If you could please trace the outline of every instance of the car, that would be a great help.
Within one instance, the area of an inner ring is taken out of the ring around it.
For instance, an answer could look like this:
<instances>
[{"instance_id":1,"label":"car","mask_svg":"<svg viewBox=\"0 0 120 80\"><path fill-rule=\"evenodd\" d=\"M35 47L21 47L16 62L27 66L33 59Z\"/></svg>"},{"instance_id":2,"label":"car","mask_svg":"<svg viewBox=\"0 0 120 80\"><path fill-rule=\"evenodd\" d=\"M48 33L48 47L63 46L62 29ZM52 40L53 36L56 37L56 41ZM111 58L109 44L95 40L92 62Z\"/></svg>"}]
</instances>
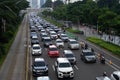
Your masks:
<instances>
[{"instance_id":1,"label":"car","mask_svg":"<svg viewBox=\"0 0 120 80\"><path fill-rule=\"evenodd\" d=\"M72 64L76 64L76 59L74 53L70 50L64 50L63 52L63 56L67 58L70 62Z\"/></svg>"},{"instance_id":2,"label":"car","mask_svg":"<svg viewBox=\"0 0 120 80\"><path fill-rule=\"evenodd\" d=\"M68 48L73 49L79 49L80 48L80 44L74 39L69 39L68 42Z\"/></svg>"},{"instance_id":3,"label":"car","mask_svg":"<svg viewBox=\"0 0 120 80\"><path fill-rule=\"evenodd\" d=\"M48 55L51 57L58 57L59 56L59 52L56 46L54 45L49 45L48 51Z\"/></svg>"},{"instance_id":4,"label":"car","mask_svg":"<svg viewBox=\"0 0 120 80\"><path fill-rule=\"evenodd\" d=\"M80 55L82 60L85 62L96 62L96 58L95 53L88 49L84 49L83 51L82 49L82 54Z\"/></svg>"},{"instance_id":5,"label":"car","mask_svg":"<svg viewBox=\"0 0 120 80\"><path fill-rule=\"evenodd\" d=\"M111 75L110 79L111 77L111 80L120 80L120 71L114 71Z\"/></svg>"},{"instance_id":6,"label":"car","mask_svg":"<svg viewBox=\"0 0 120 80\"><path fill-rule=\"evenodd\" d=\"M56 42L55 43L58 48L61 47L63 48L64 46L64 42L60 39L56 39Z\"/></svg>"},{"instance_id":7,"label":"car","mask_svg":"<svg viewBox=\"0 0 120 80\"><path fill-rule=\"evenodd\" d=\"M46 33L42 33L41 36L41 41L45 40L44 39L44 38L49 37Z\"/></svg>"},{"instance_id":8,"label":"car","mask_svg":"<svg viewBox=\"0 0 120 80\"><path fill-rule=\"evenodd\" d=\"M32 45L35 44L39 44L39 41L37 35L33 35L31 39L31 43Z\"/></svg>"},{"instance_id":9,"label":"car","mask_svg":"<svg viewBox=\"0 0 120 80\"><path fill-rule=\"evenodd\" d=\"M67 58L61 57L60 57L56 59L58 60L56 61L55 62L55 66L56 74L58 78L74 78L74 72L72 67L70 63Z\"/></svg>"},{"instance_id":10,"label":"car","mask_svg":"<svg viewBox=\"0 0 120 80\"><path fill-rule=\"evenodd\" d=\"M41 77L37 77L37 80L51 80L49 76L39 76Z\"/></svg>"},{"instance_id":11,"label":"car","mask_svg":"<svg viewBox=\"0 0 120 80\"><path fill-rule=\"evenodd\" d=\"M60 38L65 42L67 42L69 38L68 37L66 34L60 34Z\"/></svg>"},{"instance_id":12,"label":"car","mask_svg":"<svg viewBox=\"0 0 120 80\"><path fill-rule=\"evenodd\" d=\"M42 53L42 49L39 44L35 44L33 45L32 46L32 55L41 55Z\"/></svg>"},{"instance_id":13,"label":"car","mask_svg":"<svg viewBox=\"0 0 120 80\"><path fill-rule=\"evenodd\" d=\"M55 39L58 38L57 33L53 31L49 33L51 34L50 35L51 39Z\"/></svg>"},{"instance_id":14,"label":"car","mask_svg":"<svg viewBox=\"0 0 120 80\"><path fill-rule=\"evenodd\" d=\"M48 66L45 61L44 58L35 58L33 62L32 68L32 72L33 76L39 76L48 75Z\"/></svg>"},{"instance_id":15,"label":"car","mask_svg":"<svg viewBox=\"0 0 120 80\"><path fill-rule=\"evenodd\" d=\"M50 37L46 37L43 39L43 43L45 47L49 47L47 46L52 45L52 41Z\"/></svg>"}]
</instances>

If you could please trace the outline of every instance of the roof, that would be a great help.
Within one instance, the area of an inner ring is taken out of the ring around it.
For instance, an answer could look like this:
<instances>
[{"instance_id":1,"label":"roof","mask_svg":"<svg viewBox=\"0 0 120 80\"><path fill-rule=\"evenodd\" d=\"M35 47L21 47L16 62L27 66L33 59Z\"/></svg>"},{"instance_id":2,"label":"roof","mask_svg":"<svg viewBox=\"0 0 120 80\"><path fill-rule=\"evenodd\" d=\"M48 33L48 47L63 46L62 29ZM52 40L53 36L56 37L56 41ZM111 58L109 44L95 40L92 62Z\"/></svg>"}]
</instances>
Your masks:
<instances>
[{"instance_id":1,"label":"roof","mask_svg":"<svg viewBox=\"0 0 120 80\"><path fill-rule=\"evenodd\" d=\"M90 52L92 51L88 49L84 49L84 50L81 51L83 52Z\"/></svg>"},{"instance_id":2,"label":"roof","mask_svg":"<svg viewBox=\"0 0 120 80\"><path fill-rule=\"evenodd\" d=\"M35 58L35 61L44 61L44 58Z\"/></svg>"},{"instance_id":3,"label":"roof","mask_svg":"<svg viewBox=\"0 0 120 80\"><path fill-rule=\"evenodd\" d=\"M74 39L69 39L69 41L77 41Z\"/></svg>"},{"instance_id":4,"label":"roof","mask_svg":"<svg viewBox=\"0 0 120 80\"><path fill-rule=\"evenodd\" d=\"M74 53L70 50L64 50L64 52L69 54L72 53Z\"/></svg>"},{"instance_id":5,"label":"roof","mask_svg":"<svg viewBox=\"0 0 120 80\"><path fill-rule=\"evenodd\" d=\"M50 80L49 76L40 76L42 77L37 77L37 80Z\"/></svg>"},{"instance_id":6,"label":"roof","mask_svg":"<svg viewBox=\"0 0 120 80\"><path fill-rule=\"evenodd\" d=\"M57 39L56 41L63 41L61 39Z\"/></svg>"},{"instance_id":7,"label":"roof","mask_svg":"<svg viewBox=\"0 0 120 80\"><path fill-rule=\"evenodd\" d=\"M49 48L56 48L56 46L54 45L50 45Z\"/></svg>"},{"instance_id":8,"label":"roof","mask_svg":"<svg viewBox=\"0 0 120 80\"><path fill-rule=\"evenodd\" d=\"M58 57L60 58L57 58L57 61L62 63L69 62L67 58L62 57Z\"/></svg>"},{"instance_id":9,"label":"roof","mask_svg":"<svg viewBox=\"0 0 120 80\"><path fill-rule=\"evenodd\" d=\"M33 44L33 47L37 46L41 47L40 46L39 44Z\"/></svg>"}]
</instances>

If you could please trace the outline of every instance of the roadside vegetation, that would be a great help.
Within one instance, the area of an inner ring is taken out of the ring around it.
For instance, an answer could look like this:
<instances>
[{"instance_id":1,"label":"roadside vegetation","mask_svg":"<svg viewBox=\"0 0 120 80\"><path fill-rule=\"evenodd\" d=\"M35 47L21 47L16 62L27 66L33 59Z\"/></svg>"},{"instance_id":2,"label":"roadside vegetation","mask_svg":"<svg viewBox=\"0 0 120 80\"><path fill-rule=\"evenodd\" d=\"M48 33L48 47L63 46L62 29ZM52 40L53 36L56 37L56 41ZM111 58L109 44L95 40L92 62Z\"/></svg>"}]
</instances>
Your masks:
<instances>
[{"instance_id":1,"label":"roadside vegetation","mask_svg":"<svg viewBox=\"0 0 120 80\"><path fill-rule=\"evenodd\" d=\"M52 0L47 0L46 4L42 7L49 7L53 4L54 4L53 9L53 11L46 11L42 13L46 16L50 16L56 19L56 20L71 21L76 24L82 24L80 25L84 24L90 27L93 27L93 25L96 25L96 29L97 27L99 31L104 32L108 34L119 35L120 37L120 27L119 29L120 23L120 7L119 0L99 0L96 2L92 0L86 0L80 1L73 3L65 4L60 3L60 1L61 0L58 0L53 3L52 4ZM55 4L59 2L60 4Z\"/></svg>"},{"instance_id":2,"label":"roadside vegetation","mask_svg":"<svg viewBox=\"0 0 120 80\"><path fill-rule=\"evenodd\" d=\"M0 0L0 26L1 24L0 31L0 65L2 64L8 52L11 45L14 40L16 34L18 30L19 25L21 22L24 16L25 12L21 11L24 10L29 6L29 2L28 2L25 0L19 0L21 1L15 0L10 1L12 0Z\"/></svg>"},{"instance_id":3,"label":"roadside vegetation","mask_svg":"<svg viewBox=\"0 0 120 80\"><path fill-rule=\"evenodd\" d=\"M120 58L120 46L118 46L109 42L107 42L98 38L94 37L88 37L87 40L91 42L96 44L97 45L106 49L110 51L115 55L119 56Z\"/></svg>"}]
</instances>

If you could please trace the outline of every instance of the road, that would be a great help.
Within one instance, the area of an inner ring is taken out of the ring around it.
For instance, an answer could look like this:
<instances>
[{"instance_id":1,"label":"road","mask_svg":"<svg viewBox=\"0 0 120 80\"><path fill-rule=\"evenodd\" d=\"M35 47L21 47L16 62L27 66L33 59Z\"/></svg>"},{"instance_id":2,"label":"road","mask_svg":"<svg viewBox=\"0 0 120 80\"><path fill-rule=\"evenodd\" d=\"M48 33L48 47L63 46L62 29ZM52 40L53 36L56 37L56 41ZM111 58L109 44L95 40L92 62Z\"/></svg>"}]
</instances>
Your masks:
<instances>
[{"instance_id":1,"label":"road","mask_svg":"<svg viewBox=\"0 0 120 80\"><path fill-rule=\"evenodd\" d=\"M28 28L28 19L26 15L21 25L18 32L16 37L4 62L0 70L0 80L37 80L35 79L37 78L32 76L32 71L31 66L34 58L36 58L31 55L31 51L30 36L30 30ZM75 71L75 76L73 80L95 80L96 75L97 76L101 76L104 71L106 71L108 74L109 75L114 71L118 69L119 71L120 69L120 59L112 55L111 54L110 52L95 45L91 43L86 41L90 47L91 47L95 50L96 54L97 52L104 53L106 58L106 60L112 60L113 62L113 64L111 66L107 61L105 65L101 64L97 59L97 62L95 63L85 63L80 59L81 49L79 50L72 50L74 53L77 60L77 64L75 65L73 65L74 73ZM37 32L39 39L40 44L42 48L42 55L37 57L43 57L48 64L49 71L49 75L51 79L52 80L58 80L56 76L56 74L54 68L54 64L56 60L56 58L50 58L47 53L47 47L46 49L43 45L43 43L40 38L40 33L38 30ZM59 49L60 53L61 58L62 56L63 50L68 49L67 44L66 42L65 45L64 49ZM81 40L85 40L85 36L81 35L77 35L80 39ZM28 76L26 74L27 72ZM27 57L26 55L27 52ZM54 40L53 42L55 42ZM27 42L27 46L26 44ZM26 69L27 68L29 69Z\"/></svg>"},{"instance_id":2,"label":"road","mask_svg":"<svg viewBox=\"0 0 120 80\"><path fill-rule=\"evenodd\" d=\"M1 65L0 74L0 80L25 80L25 66L26 62L25 64L26 58L26 46L25 48L26 44L26 41L27 37L26 39L27 35L26 37L27 25L27 17L26 15L22 22L19 28L18 33L17 33L13 43L4 62L2 66Z\"/></svg>"}]
</instances>

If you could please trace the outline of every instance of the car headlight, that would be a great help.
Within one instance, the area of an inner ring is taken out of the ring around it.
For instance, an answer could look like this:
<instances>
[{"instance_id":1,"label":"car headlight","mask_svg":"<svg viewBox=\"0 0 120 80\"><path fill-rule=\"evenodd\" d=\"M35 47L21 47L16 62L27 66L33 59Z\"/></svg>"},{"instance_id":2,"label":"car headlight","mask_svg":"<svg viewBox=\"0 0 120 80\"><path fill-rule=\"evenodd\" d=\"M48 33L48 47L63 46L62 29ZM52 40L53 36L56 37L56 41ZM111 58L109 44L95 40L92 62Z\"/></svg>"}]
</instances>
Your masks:
<instances>
[{"instance_id":1,"label":"car headlight","mask_svg":"<svg viewBox=\"0 0 120 80\"><path fill-rule=\"evenodd\" d=\"M36 72L36 69L33 69L34 72Z\"/></svg>"}]
</instances>

